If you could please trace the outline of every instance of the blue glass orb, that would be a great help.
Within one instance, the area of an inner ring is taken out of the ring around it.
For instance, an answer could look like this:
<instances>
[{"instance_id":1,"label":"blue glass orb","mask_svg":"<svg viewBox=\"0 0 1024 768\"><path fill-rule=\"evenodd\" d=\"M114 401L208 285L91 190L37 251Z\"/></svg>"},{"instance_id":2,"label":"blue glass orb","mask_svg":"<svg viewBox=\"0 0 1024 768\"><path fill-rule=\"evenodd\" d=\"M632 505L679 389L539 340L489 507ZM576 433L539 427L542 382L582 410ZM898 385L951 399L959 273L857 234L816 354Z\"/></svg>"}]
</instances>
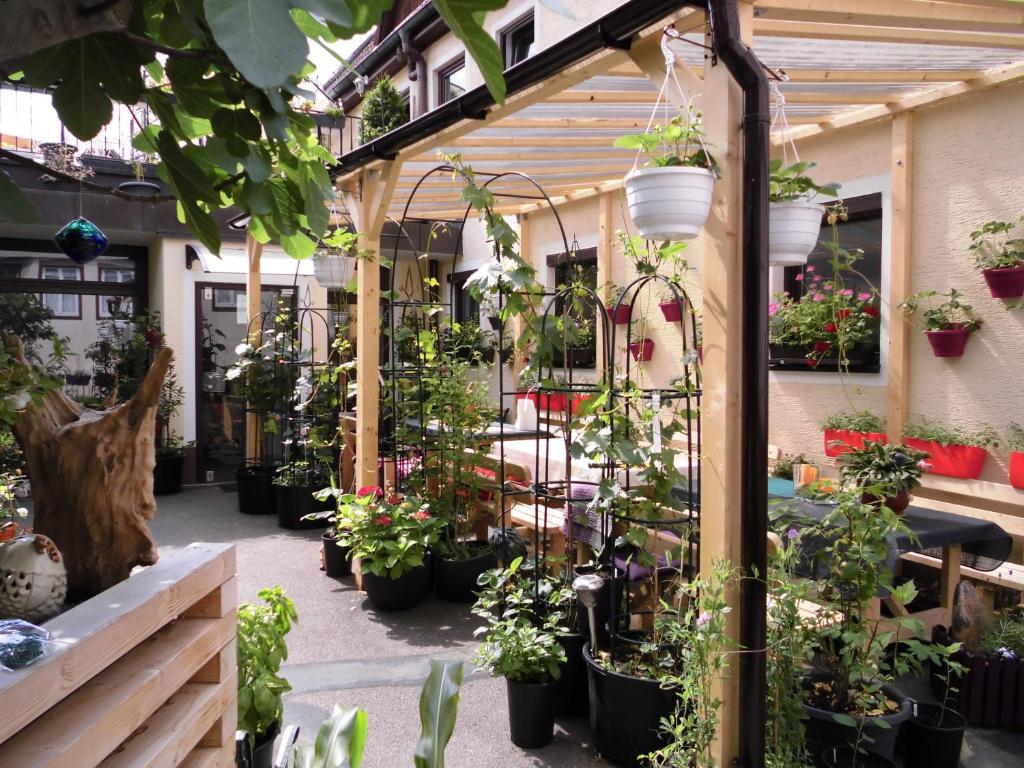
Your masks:
<instances>
[{"instance_id":1,"label":"blue glass orb","mask_svg":"<svg viewBox=\"0 0 1024 768\"><path fill-rule=\"evenodd\" d=\"M79 217L66 224L54 237L54 241L63 253L79 265L83 265L92 261L104 252L109 244L109 240L99 228L94 223L83 217Z\"/></svg>"}]
</instances>

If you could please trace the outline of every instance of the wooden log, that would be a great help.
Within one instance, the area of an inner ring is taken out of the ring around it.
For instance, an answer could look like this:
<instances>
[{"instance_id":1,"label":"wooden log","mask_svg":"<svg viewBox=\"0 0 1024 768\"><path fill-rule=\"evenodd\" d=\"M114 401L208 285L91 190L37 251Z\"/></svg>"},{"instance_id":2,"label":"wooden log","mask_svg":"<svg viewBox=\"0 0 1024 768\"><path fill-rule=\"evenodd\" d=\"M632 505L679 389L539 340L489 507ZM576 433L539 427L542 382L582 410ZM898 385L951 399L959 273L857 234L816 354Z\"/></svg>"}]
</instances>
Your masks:
<instances>
[{"instance_id":1,"label":"wooden log","mask_svg":"<svg viewBox=\"0 0 1024 768\"><path fill-rule=\"evenodd\" d=\"M158 552L146 522L157 512L152 483L155 460L155 416L162 383L174 353L168 348L160 349L138 392L127 402L99 412L80 405L58 389L47 393L23 412L12 430L25 454L29 475L33 480L34 530L51 538L62 553L67 568L69 594L80 596L96 594L127 578L135 566L155 564ZM27 364L22 343L10 335L3 340L23 366Z\"/></svg>"}]
</instances>

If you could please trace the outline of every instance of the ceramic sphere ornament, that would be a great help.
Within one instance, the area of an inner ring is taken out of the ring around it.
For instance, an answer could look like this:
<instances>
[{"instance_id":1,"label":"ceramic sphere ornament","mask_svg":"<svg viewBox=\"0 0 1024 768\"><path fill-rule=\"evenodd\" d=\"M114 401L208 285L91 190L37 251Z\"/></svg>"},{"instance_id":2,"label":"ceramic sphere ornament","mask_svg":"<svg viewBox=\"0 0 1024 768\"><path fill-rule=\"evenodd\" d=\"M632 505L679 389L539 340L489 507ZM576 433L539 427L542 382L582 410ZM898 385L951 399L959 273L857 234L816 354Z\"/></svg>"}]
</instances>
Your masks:
<instances>
[{"instance_id":1,"label":"ceramic sphere ornament","mask_svg":"<svg viewBox=\"0 0 1024 768\"><path fill-rule=\"evenodd\" d=\"M58 613L63 605L67 594L67 575L61 554L51 539L41 534L27 534L15 538L0 545L0 618L15 618L37 623Z\"/></svg>"},{"instance_id":2,"label":"ceramic sphere ornament","mask_svg":"<svg viewBox=\"0 0 1024 768\"><path fill-rule=\"evenodd\" d=\"M106 251L109 241L99 227L89 220L81 216L66 224L54 237L54 241L63 253L79 265L87 264Z\"/></svg>"}]
</instances>

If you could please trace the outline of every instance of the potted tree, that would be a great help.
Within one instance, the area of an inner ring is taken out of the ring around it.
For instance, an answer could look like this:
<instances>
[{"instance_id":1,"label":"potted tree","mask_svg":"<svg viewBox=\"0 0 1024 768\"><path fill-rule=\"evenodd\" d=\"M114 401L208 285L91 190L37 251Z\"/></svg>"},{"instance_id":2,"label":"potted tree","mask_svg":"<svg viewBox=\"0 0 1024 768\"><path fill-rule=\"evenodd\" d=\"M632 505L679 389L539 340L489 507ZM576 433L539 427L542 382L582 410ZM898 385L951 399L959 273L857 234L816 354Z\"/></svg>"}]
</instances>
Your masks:
<instances>
[{"instance_id":1,"label":"potted tree","mask_svg":"<svg viewBox=\"0 0 1024 768\"><path fill-rule=\"evenodd\" d=\"M935 357L947 358L962 357L970 334L981 327L982 321L971 306L962 301L960 292L952 287L948 292L943 293L933 290L926 290L911 295L899 305L908 316L921 322ZM944 299L937 303L936 299Z\"/></svg>"},{"instance_id":2,"label":"potted tree","mask_svg":"<svg viewBox=\"0 0 1024 768\"><path fill-rule=\"evenodd\" d=\"M887 441L882 420L867 410L856 412L842 411L830 415L823 421L825 455L829 457L837 457L853 449L865 448L866 443L883 443Z\"/></svg>"},{"instance_id":3,"label":"potted tree","mask_svg":"<svg viewBox=\"0 0 1024 768\"><path fill-rule=\"evenodd\" d=\"M836 196L839 184L817 185L805 172L815 167L815 163L801 162L785 165L783 159L774 159L770 162L769 191L769 263L778 266L802 266L818 243L825 207L810 201L811 195Z\"/></svg>"},{"instance_id":4,"label":"potted tree","mask_svg":"<svg viewBox=\"0 0 1024 768\"><path fill-rule=\"evenodd\" d=\"M283 694L291 690L288 681L279 675L280 665L288 656L286 636L298 618L294 604L284 593L281 587L261 589L259 596L264 604L244 603L238 607L237 650L238 682L238 727L249 734L254 756L254 768L272 768L274 742L281 729Z\"/></svg>"},{"instance_id":5,"label":"potted tree","mask_svg":"<svg viewBox=\"0 0 1024 768\"><path fill-rule=\"evenodd\" d=\"M975 430L957 427L948 427L919 416L904 427L904 443L911 448L930 454L926 464L926 472L964 479L977 479L981 473L988 454L988 448L999 447L999 436L991 426L983 426Z\"/></svg>"},{"instance_id":6,"label":"potted tree","mask_svg":"<svg viewBox=\"0 0 1024 768\"><path fill-rule=\"evenodd\" d=\"M1024 237L1012 238L1010 233L1017 225L1012 222L990 221L971 234L972 243L970 247L976 267L981 270L990 290L991 296L995 298L1019 298L1024 296ZM1020 220L1024 225L1024 214Z\"/></svg>"},{"instance_id":7,"label":"potted tree","mask_svg":"<svg viewBox=\"0 0 1024 768\"><path fill-rule=\"evenodd\" d=\"M641 236L650 240L687 240L697 236L710 211L712 191L717 175L716 164L704 145L701 112L688 105L684 111L663 125L654 125L646 133L619 137L614 146L636 150L648 157L645 167L632 170L625 178L624 183L630 215Z\"/></svg>"},{"instance_id":8,"label":"potted tree","mask_svg":"<svg viewBox=\"0 0 1024 768\"><path fill-rule=\"evenodd\" d=\"M871 504L883 504L897 514L902 514L911 501L910 492L919 485L927 454L904 446L877 442L867 442L863 448L855 448L843 454L839 459L843 481L863 490L862 501Z\"/></svg>"},{"instance_id":9,"label":"potted tree","mask_svg":"<svg viewBox=\"0 0 1024 768\"><path fill-rule=\"evenodd\" d=\"M1012 486L1020 490L1024 490L1024 428L1014 422L1009 428L1007 438L1007 444L1010 452L1009 459L1009 478Z\"/></svg>"}]
</instances>

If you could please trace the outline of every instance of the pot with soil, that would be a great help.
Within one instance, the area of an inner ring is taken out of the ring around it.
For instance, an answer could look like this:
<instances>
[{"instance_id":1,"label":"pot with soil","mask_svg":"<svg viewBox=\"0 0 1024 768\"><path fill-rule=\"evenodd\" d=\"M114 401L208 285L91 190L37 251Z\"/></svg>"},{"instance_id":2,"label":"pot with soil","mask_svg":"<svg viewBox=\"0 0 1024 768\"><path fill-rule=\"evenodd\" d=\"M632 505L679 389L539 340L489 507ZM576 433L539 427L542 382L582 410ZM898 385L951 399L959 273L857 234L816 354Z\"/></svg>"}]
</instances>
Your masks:
<instances>
[{"instance_id":1,"label":"pot with soil","mask_svg":"<svg viewBox=\"0 0 1024 768\"><path fill-rule=\"evenodd\" d=\"M335 531L330 530L323 533L321 537L324 568L326 576L333 578L352 576L351 550L349 547L339 545Z\"/></svg>"},{"instance_id":2,"label":"pot with soil","mask_svg":"<svg viewBox=\"0 0 1024 768\"><path fill-rule=\"evenodd\" d=\"M539 683L533 682L523 682L506 679L511 741L517 746L524 749L536 749L547 745L553 739L555 684L550 682Z\"/></svg>"},{"instance_id":3,"label":"pot with soil","mask_svg":"<svg viewBox=\"0 0 1024 768\"><path fill-rule=\"evenodd\" d=\"M862 503L876 506L882 504L890 509L898 515L902 515L910 504L911 496L907 491L904 490L895 495L886 495L883 497L869 493L863 493L861 499Z\"/></svg>"},{"instance_id":4,"label":"pot with soil","mask_svg":"<svg viewBox=\"0 0 1024 768\"><path fill-rule=\"evenodd\" d=\"M279 527L287 529L311 529L322 528L329 521L325 516L317 519L303 520L306 516L330 510L335 507L335 500L333 496L321 501L314 498L313 494L323 488L325 484L318 483L311 485L274 485L275 504Z\"/></svg>"},{"instance_id":5,"label":"pot with soil","mask_svg":"<svg viewBox=\"0 0 1024 768\"><path fill-rule=\"evenodd\" d=\"M477 582L480 575L486 571L497 567L497 556L487 541L460 542L457 548L461 557L448 557L438 552L435 558L435 580L436 594L440 599L462 603L472 603L476 600Z\"/></svg>"},{"instance_id":6,"label":"pot with soil","mask_svg":"<svg viewBox=\"0 0 1024 768\"><path fill-rule=\"evenodd\" d=\"M277 468L273 465L254 463L249 463L238 468L235 473L238 495L239 511L245 514L272 514L276 513L275 500L272 482Z\"/></svg>"},{"instance_id":7,"label":"pot with soil","mask_svg":"<svg viewBox=\"0 0 1024 768\"><path fill-rule=\"evenodd\" d=\"M904 727L903 738L903 768L955 768L959 765L966 724L966 720L957 712L948 707L924 704L914 702L913 707L913 715Z\"/></svg>"},{"instance_id":8,"label":"pot with soil","mask_svg":"<svg viewBox=\"0 0 1024 768\"><path fill-rule=\"evenodd\" d=\"M403 575L396 578L376 575L368 571L363 571L361 575L363 588L373 606L379 611L399 611L411 609L420 603L426 594L430 583L430 572L428 563L408 569Z\"/></svg>"},{"instance_id":9,"label":"pot with soil","mask_svg":"<svg viewBox=\"0 0 1024 768\"><path fill-rule=\"evenodd\" d=\"M821 753L821 764L827 768L897 768L892 760L871 752L857 752L850 746L828 746Z\"/></svg>"},{"instance_id":10,"label":"pot with soil","mask_svg":"<svg viewBox=\"0 0 1024 768\"><path fill-rule=\"evenodd\" d=\"M253 761L252 768L273 768L273 755L276 739L280 732L280 721L275 721L270 728L265 733L256 735L254 739L253 756Z\"/></svg>"},{"instance_id":11,"label":"pot with soil","mask_svg":"<svg viewBox=\"0 0 1024 768\"><path fill-rule=\"evenodd\" d=\"M890 685L882 686L882 692L888 697L884 707L888 714L875 714L867 717L848 713L838 713L826 707L831 695L831 689L826 679L819 677L809 681L809 694L803 705L806 715L805 726L807 739L812 744L824 747L852 747L857 739L858 729L862 729L862 746L870 747L871 752L888 760L893 759L902 727L912 716L911 702L902 692ZM855 723L855 727L836 721L836 714L848 715ZM888 727L877 725L878 720L883 720ZM848 761L837 768L850 768Z\"/></svg>"},{"instance_id":12,"label":"pot with soil","mask_svg":"<svg viewBox=\"0 0 1024 768\"><path fill-rule=\"evenodd\" d=\"M554 703L556 716L580 716L588 714L588 678L586 665L583 659L583 649L587 641L582 634L558 635L557 640L564 650L567 658L561 669L561 674L556 684Z\"/></svg>"}]
</instances>

